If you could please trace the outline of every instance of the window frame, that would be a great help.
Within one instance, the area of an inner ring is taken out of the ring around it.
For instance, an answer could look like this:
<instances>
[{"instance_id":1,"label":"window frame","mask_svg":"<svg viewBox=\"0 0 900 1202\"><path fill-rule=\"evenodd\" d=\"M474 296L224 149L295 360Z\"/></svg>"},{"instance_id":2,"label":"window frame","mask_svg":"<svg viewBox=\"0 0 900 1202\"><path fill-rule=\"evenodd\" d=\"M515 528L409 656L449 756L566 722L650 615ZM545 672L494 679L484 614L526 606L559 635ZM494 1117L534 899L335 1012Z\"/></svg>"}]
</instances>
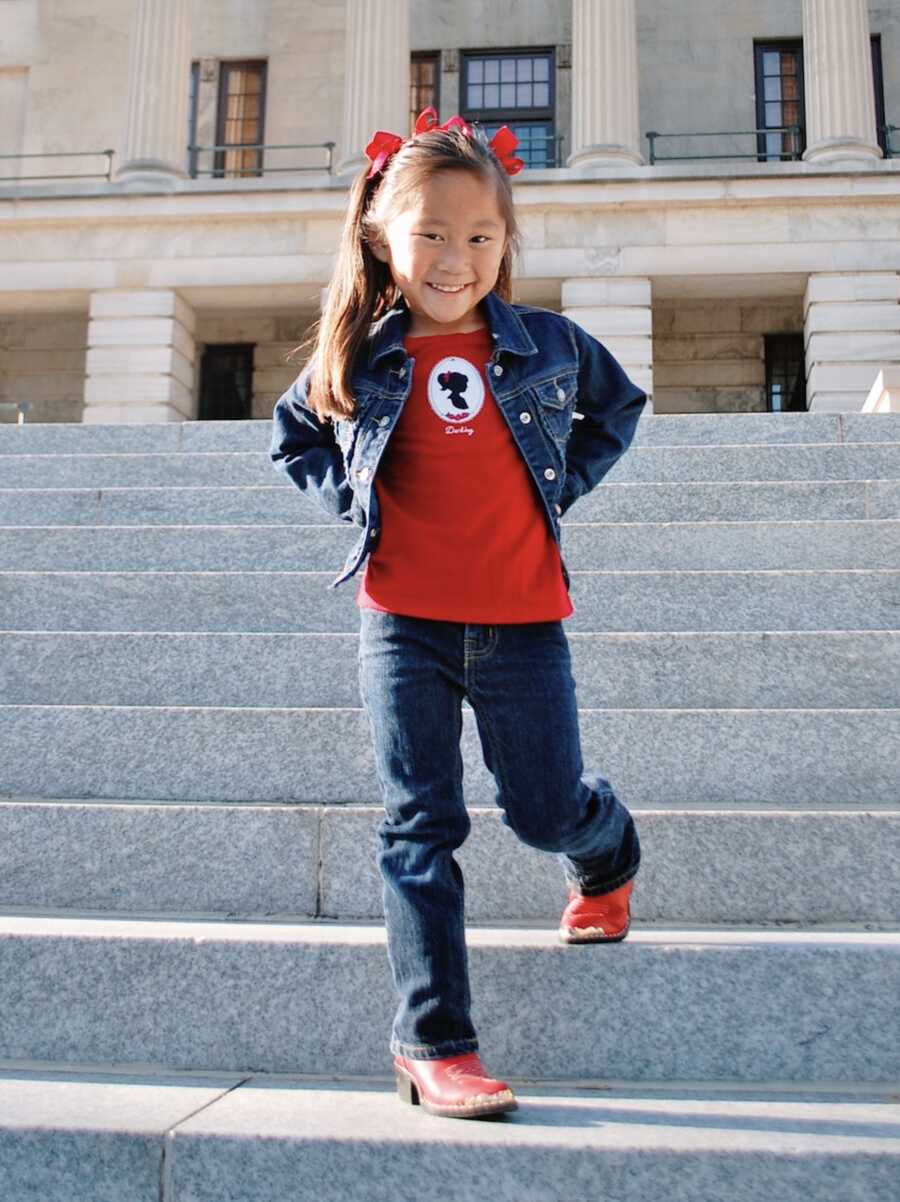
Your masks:
<instances>
[{"instance_id":1,"label":"window frame","mask_svg":"<svg viewBox=\"0 0 900 1202\"><path fill-rule=\"evenodd\" d=\"M775 52L779 53L790 52L794 54L797 62L799 120L800 129L799 144L796 149L796 159L800 160L806 148L805 74L804 65L803 42L801 38L754 40L754 61L756 128L762 130L778 127L767 127L765 115L765 77L763 71L763 54ZM789 135L782 134L782 154L778 156L771 155L766 146L767 133L759 133L757 137L757 161L762 162L789 162L784 147Z\"/></svg>"},{"instance_id":2,"label":"window frame","mask_svg":"<svg viewBox=\"0 0 900 1202\"><path fill-rule=\"evenodd\" d=\"M200 61L195 59L191 62L189 86L188 125L188 147L196 146L199 105L200 71ZM198 162L198 151L188 149L188 174L190 178L196 178Z\"/></svg>"},{"instance_id":3,"label":"window frame","mask_svg":"<svg viewBox=\"0 0 900 1202\"><path fill-rule=\"evenodd\" d=\"M437 51L413 51L410 56L410 134L413 130L416 118L427 105L414 105L412 97L413 89L416 85L413 79L413 64L431 62L434 66L433 100L429 101L440 115L441 107L441 51Z\"/></svg>"},{"instance_id":4,"label":"window frame","mask_svg":"<svg viewBox=\"0 0 900 1202\"><path fill-rule=\"evenodd\" d=\"M460 114L466 122L484 125L548 125L549 144L545 162L538 169L557 165L557 91L555 46L528 46L519 48L509 47L465 50L460 52ZM478 61L493 60L513 60L526 57L534 59L546 58L548 65L548 104L544 106L535 106L519 108L498 107L474 109L468 105L469 75L471 64ZM523 148L520 144L520 157Z\"/></svg>"},{"instance_id":5,"label":"window frame","mask_svg":"<svg viewBox=\"0 0 900 1202\"><path fill-rule=\"evenodd\" d=\"M226 145L224 135L227 116L227 85L230 72L235 69L259 68L261 81L260 93L261 99L258 120L258 137L255 142L261 146L265 143L265 133L268 71L268 61L264 59L252 59L226 60L219 61L219 69L215 129L215 146ZM228 175L225 165L225 157L230 151L214 151L212 178L228 178L243 179L259 177L264 174L264 150L238 152L256 155L256 165L252 170L244 169L232 176Z\"/></svg>"},{"instance_id":6,"label":"window frame","mask_svg":"<svg viewBox=\"0 0 900 1202\"><path fill-rule=\"evenodd\" d=\"M876 138L884 157L888 155L884 128L886 117L881 33L870 35L871 44L876 127Z\"/></svg>"}]
</instances>

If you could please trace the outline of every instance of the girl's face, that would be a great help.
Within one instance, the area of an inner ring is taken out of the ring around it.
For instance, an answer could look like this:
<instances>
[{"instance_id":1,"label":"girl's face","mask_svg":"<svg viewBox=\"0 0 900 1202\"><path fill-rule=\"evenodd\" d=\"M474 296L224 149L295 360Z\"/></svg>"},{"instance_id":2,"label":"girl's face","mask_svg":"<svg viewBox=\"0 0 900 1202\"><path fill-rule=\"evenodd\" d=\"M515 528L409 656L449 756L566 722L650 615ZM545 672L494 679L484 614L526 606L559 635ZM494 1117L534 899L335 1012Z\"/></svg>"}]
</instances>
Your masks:
<instances>
[{"instance_id":1,"label":"girl's face","mask_svg":"<svg viewBox=\"0 0 900 1202\"><path fill-rule=\"evenodd\" d=\"M477 305L495 286L506 244L506 229L494 186L467 170L448 169L431 174L413 205L387 221L386 243L373 243L371 249L378 259L387 264L411 311L410 336L472 332L485 326Z\"/></svg>"}]
</instances>

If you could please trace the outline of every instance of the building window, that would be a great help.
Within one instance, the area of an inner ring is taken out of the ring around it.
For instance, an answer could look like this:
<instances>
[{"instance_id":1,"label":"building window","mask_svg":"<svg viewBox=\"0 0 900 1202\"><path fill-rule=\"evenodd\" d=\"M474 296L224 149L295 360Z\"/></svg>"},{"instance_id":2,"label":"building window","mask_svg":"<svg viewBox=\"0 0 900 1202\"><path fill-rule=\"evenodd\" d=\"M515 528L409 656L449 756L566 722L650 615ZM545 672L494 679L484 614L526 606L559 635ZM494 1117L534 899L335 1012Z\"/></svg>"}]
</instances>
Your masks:
<instances>
[{"instance_id":1,"label":"building window","mask_svg":"<svg viewBox=\"0 0 900 1202\"><path fill-rule=\"evenodd\" d=\"M806 410L805 361L803 336L798 334L764 336L764 353L765 357L767 410L773 412Z\"/></svg>"},{"instance_id":2,"label":"building window","mask_svg":"<svg viewBox=\"0 0 900 1202\"><path fill-rule=\"evenodd\" d=\"M197 151L191 148L196 147L199 86L199 72L200 66L199 62L195 61L191 63L188 114L188 173L192 178L196 178L197 168Z\"/></svg>"},{"instance_id":3,"label":"building window","mask_svg":"<svg viewBox=\"0 0 900 1202\"><path fill-rule=\"evenodd\" d=\"M251 418L254 344L210 344L205 347L201 359L198 420L245 420Z\"/></svg>"},{"instance_id":4,"label":"building window","mask_svg":"<svg viewBox=\"0 0 900 1202\"><path fill-rule=\"evenodd\" d=\"M222 62L220 72L216 140L217 146L261 146L264 141L266 62ZM214 160L214 176L239 178L263 174L263 151L258 149L217 150Z\"/></svg>"},{"instance_id":5,"label":"building window","mask_svg":"<svg viewBox=\"0 0 900 1202\"><path fill-rule=\"evenodd\" d=\"M440 56L438 52L414 52L411 57L410 94L410 133L414 128L416 119L423 109L432 106L440 113Z\"/></svg>"},{"instance_id":6,"label":"building window","mask_svg":"<svg viewBox=\"0 0 900 1202\"><path fill-rule=\"evenodd\" d=\"M794 155L799 158L805 148L805 125L802 42L798 41L756 44L756 65L757 129L777 131L779 127L794 125L800 126L800 133L776 132L758 134L757 152L759 161L777 161L788 160Z\"/></svg>"},{"instance_id":7,"label":"building window","mask_svg":"<svg viewBox=\"0 0 900 1202\"><path fill-rule=\"evenodd\" d=\"M875 112L876 118L877 140L883 154L886 155L887 147L884 126L886 122L882 62L881 35L872 35L871 44L873 75L873 81L875 96Z\"/></svg>"},{"instance_id":8,"label":"building window","mask_svg":"<svg viewBox=\"0 0 900 1202\"><path fill-rule=\"evenodd\" d=\"M757 129L766 130L792 125L800 126L800 134L775 132L758 134L758 161L789 160L793 153L799 160L806 148L806 128L802 40L756 43L755 49L756 65ZM872 35L871 47L877 138L883 154L886 150L884 131L885 113L880 35Z\"/></svg>"},{"instance_id":9,"label":"building window","mask_svg":"<svg viewBox=\"0 0 900 1202\"><path fill-rule=\"evenodd\" d=\"M553 76L553 52L549 50L464 53L462 65L462 115L466 120L479 123L489 138L505 123L519 138L520 145L517 154L529 168L557 166L555 130L555 92Z\"/></svg>"}]
</instances>

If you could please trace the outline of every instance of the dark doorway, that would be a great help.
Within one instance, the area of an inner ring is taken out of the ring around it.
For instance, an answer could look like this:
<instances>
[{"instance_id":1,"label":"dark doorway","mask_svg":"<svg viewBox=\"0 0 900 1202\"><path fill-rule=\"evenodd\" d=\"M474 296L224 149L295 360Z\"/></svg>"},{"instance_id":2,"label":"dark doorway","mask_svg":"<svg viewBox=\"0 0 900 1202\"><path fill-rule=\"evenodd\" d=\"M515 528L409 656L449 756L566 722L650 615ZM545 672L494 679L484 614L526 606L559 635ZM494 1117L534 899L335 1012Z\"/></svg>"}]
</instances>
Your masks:
<instances>
[{"instance_id":1,"label":"dark doorway","mask_svg":"<svg viewBox=\"0 0 900 1202\"><path fill-rule=\"evenodd\" d=\"M251 418L254 344L220 344L206 346L202 354L199 391L199 420L247 420Z\"/></svg>"},{"instance_id":2,"label":"dark doorway","mask_svg":"<svg viewBox=\"0 0 900 1202\"><path fill-rule=\"evenodd\" d=\"M775 412L806 410L805 360L803 336L798 334L764 335L767 410Z\"/></svg>"}]
</instances>

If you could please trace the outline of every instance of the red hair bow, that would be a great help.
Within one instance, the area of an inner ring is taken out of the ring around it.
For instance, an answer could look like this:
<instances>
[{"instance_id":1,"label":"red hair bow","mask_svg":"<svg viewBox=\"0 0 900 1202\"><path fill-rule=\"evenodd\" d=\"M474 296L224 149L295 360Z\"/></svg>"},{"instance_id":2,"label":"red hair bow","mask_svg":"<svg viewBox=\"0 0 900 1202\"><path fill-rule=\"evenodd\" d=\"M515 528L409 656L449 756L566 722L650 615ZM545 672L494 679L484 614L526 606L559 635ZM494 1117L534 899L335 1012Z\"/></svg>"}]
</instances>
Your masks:
<instances>
[{"instance_id":1,"label":"red hair bow","mask_svg":"<svg viewBox=\"0 0 900 1202\"><path fill-rule=\"evenodd\" d=\"M512 152L518 147L519 141L508 126L503 125L494 135L490 142L492 148L496 156L504 167L509 175L514 175L523 169L525 165L524 161L517 157L513 157Z\"/></svg>"},{"instance_id":2,"label":"red hair bow","mask_svg":"<svg viewBox=\"0 0 900 1202\"><path fill-rule=\"evenodd\" d=\"M375 132L365 151L366 156L371 160L372 165L366 178L371 178L379 173L387 162L402 145L403 141L398 135L379 130Z\"/></svg>"},{"instance_id":3,"label":"red hair bow","mask_svg":"<svg viewBox=\"0 0 900 1202\"><path fill-rule=\"evenodd\" d=\"M373 163L366 177L370 179L383 170L389 160L405 142L399 135L380 130L375 132L365 151L366 157ZM494 153L509 175L516 174L524 168L525 163L511 154L518 146L518 139L507 126L503 126L494 134L489 144ZM439 126L437 119L438 113L433 106L428 106L419 115L415 123L414 136L436 128L446 130L457 127L468 137L474 136L471 127L459 116L453 116Z\"/></svg>"}]
</instances>

